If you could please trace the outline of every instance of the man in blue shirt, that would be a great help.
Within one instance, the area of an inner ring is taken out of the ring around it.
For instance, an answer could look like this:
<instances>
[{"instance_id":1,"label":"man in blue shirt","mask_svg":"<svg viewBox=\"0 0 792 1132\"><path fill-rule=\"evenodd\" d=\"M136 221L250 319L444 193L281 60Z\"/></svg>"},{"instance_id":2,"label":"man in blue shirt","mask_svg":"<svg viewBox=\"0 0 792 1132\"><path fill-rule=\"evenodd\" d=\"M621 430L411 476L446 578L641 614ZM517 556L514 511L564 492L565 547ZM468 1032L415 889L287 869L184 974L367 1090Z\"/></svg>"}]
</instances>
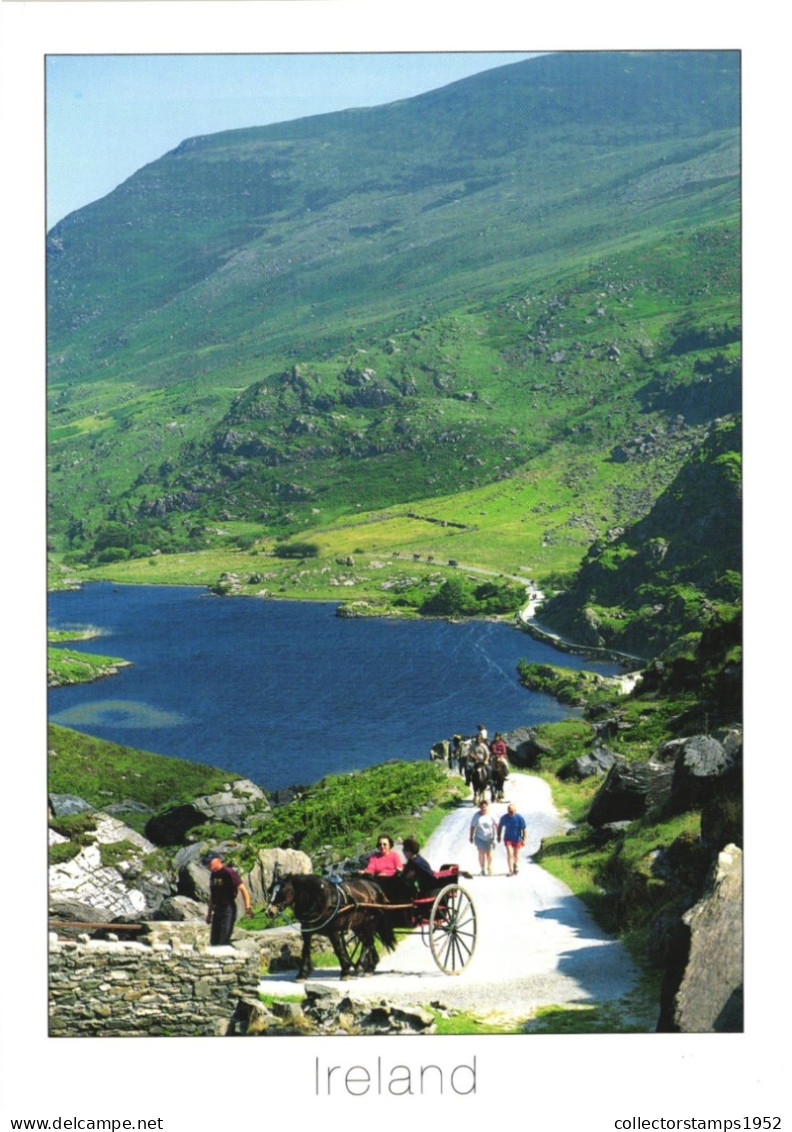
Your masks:
<instances>
[{"instance_id":1,"label":"man in blue shirt","mask_svg":"<svg viewBox=\"0 0 792 1132\"><path fill-rule=\"evenodd\" d=\"M514 875L518 874L519 856L519 851L525 843L526 829L526 823L523 817L517 812L514 802L508 802L507 811L500 819L497 832L498 844L503 840L505 844L507 855L508 875Z\"/></svg>"}]
</instances>

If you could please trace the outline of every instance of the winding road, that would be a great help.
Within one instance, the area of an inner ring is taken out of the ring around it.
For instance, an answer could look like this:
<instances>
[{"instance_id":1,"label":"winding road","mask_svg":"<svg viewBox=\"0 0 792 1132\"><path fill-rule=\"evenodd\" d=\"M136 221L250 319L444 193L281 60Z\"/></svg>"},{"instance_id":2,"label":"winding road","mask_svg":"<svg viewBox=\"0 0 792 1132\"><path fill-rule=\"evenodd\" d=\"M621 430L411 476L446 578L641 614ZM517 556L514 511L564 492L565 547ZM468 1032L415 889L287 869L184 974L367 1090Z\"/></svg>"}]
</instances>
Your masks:
<instances>
[{"instance_id":1,"label":"winding road","mask_svg":"<svg viewBox=\"0 0 792 1132\"><path fill-rule=\"evenodd\" d=\"M305 984L296 983L291 972L262 978L260 990L268 994L299 993L301 987L333 986L357 1000L448 1007L491 1019L528 1019L540 1006L588 1006L612 1003L622 1021L649 1030L655 1028L636 992L638 973L623 945L598 927L581 901L562 883L531 861L543 838L564 830L564 824L553 807L549 786L536 776L512 772L507 782L506 800L513 800L528 824L528 837L517 876L508 876L504 847L496 847L493 877L478 875L477 853L467 838L470 821L475 811L472 801L461 805L446 818L421 851L435 868L450 861L474 876L459 879L474 904L477 922L476 946L469 964L457 976L441 973L420 933L404 936L393 953L383 953L374 976L341 982L335 969L318 969ZM490 806L497 816L505 811L505 802Z\"/></svg>"}]
</instances>

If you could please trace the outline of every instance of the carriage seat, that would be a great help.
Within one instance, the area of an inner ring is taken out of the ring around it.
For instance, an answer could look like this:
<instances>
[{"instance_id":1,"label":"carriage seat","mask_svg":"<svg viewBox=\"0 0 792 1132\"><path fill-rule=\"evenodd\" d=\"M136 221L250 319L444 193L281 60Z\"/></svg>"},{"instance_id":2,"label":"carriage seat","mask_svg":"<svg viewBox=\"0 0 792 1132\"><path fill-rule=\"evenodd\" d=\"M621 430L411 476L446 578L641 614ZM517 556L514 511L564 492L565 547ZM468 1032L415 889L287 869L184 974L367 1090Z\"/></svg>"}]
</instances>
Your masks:
<instances>
[{"instance_id":1,"label":"carriage seat","mask_svg":"<svg viewBox=\"0 0 792 1132\"><path fill-rule=\"evenodd\" d=\"M453 864L443 864L439 870L433 870L435 877L440 881L444 883L453 883L457 882L459 875L459 865L455 863Z\"/></svg>"}]
</instances>

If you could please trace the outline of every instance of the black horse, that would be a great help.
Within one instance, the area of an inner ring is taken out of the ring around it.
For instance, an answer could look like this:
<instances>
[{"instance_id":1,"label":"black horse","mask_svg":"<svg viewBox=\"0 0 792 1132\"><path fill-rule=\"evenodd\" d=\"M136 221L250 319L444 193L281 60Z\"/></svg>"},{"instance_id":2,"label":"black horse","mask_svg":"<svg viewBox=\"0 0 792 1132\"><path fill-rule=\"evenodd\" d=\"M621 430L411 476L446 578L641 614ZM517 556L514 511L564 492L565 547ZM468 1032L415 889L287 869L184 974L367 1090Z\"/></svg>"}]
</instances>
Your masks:
<instances>
[{"instance_id":1,"label":"black horse","mask_svg":"<svg viewBox=\"0 0 792 1132\"><path fill-rule=\"evenodd\" d=\"M486 763L479 761L473 761L470 771L469 785L472 787L474 804L479 805L484 798L485 791L489 780L489 770Z\"/></svg>"},{"instance_id":2,"label":"black horse","mask_svg":"<svg viewBox=\"0 0 792 1132\"><path fill-rule=\"evenodd\" d=\"M359 973L372 974L379 959L375 944L377 938L387 950L393 950L397 941L385 907L390 902L384 888L375 881L364 878L349 878L338 884L315 874L289 874L274 882L269 899L269 910L279 911L290 906L301 927L303 946L297 980L305 980L312 970L311 948L314 935L324 935L329 939L341 967L341 978L346 979Z\"/></svg>"},{"instance_id":3,"label":"black horse","mask_svg":"<svg viewBox=\"0 0 792 1132\"><path fill-rule=\"evenodd\" d=\"M509 767L505 760L499 758L495 758L490 766L489 773L489 782L492 802L503 801L504 797L504 789L505 781L509 773Z\"/></svg>"}]
</instances>

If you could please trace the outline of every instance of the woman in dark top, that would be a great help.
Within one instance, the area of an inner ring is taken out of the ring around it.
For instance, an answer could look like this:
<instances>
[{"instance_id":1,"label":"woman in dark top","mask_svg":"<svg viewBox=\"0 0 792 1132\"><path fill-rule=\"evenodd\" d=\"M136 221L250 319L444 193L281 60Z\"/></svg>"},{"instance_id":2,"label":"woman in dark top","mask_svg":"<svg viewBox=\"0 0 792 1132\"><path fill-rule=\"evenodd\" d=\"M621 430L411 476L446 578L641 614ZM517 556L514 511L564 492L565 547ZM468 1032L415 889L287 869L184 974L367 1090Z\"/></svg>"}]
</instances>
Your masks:
<instances>
[{"instance_id":1,"label":"woman in dark top","mask_svg":"<svg viewBox=\"0 0 792 1132\"><path fill-rule=\"evenodd\" d=\"M398 875L401 879L409 882L416 887L420 896L428 895L433 889L437 888L438 883L430 864L419 854L420 846L415 838L408 837L403 840L402 848L407 862Z\"/></svg>"}]
</instances>

